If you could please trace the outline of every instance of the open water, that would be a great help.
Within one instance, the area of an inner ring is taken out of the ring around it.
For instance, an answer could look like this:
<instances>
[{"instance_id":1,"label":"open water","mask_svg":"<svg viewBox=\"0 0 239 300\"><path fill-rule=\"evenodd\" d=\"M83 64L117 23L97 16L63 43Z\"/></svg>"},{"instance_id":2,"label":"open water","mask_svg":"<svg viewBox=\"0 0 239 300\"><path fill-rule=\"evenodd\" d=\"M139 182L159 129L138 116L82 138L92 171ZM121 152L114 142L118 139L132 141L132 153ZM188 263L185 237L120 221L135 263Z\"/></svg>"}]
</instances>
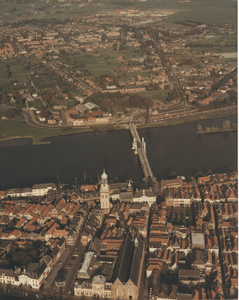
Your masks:
<instances>
[{"instance_id":1,"label":"open water","mask_svg":"<svg viewBox=\"0 0 239 300\"><path fill-rule=\"evenodd\" d=\"M127 179L142 181L143 175L138 158L131 149L132 141L129 131L124 130L99 133L87 133L65 136L53 137L47 140L52 144L32 145L30 139L24 139L0 142L0 190L16 187L31 187L34 183L57 182L57 173L61 182L73 184L77 176L77 183L84 183L84 172L86 176L86 183L97 182L98 175L102 174L103 167L105 168L110 180L123 181ZM197 134L197 124L200 123L203 127L210 126L221 126L224 120L230 120L231 124L237 122L237 116L199 121L170 127L163 127L144 129L139 130L139 135L145 138L148 158L154 175L158 180L167 179L169 173L174 170L178 175L193 176L199 171L205 172L210 169L214 172L226 172L230 166L237 168L237 131L230 132L203 134Z\"/></svg>"}]
</instances>

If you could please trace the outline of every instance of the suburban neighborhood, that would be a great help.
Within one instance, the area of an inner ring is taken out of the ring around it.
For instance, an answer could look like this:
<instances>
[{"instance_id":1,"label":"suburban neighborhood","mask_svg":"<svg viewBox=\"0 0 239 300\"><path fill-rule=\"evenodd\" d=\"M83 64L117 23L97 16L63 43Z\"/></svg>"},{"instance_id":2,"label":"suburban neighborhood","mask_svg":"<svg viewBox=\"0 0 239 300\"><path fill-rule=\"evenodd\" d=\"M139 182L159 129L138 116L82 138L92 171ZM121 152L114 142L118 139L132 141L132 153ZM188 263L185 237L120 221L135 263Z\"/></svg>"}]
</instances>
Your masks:
<instances>
[{"instance_id":1,"label":"suburban neighborhood","mask_svg":"<svg viewBox=\"0 0 239 300\"><path fill-rule=\"evenodd\" d=\"M70 8L73 4L63 4L57 3L44 9L39 9L33 5L28 10L29 22L22 21L21 26L5 22L0 23L1 32L0 37L1 41L0 58L4 71L3 78L5 85L0 94L0 103L8 104L9 108L21 107L23 113L27 109L36 126L61 127L72 127L108 125L119 125L135 118L139 123L158 122L168 118L175 118L211 109L237 105L237 63L234 52L221 53L217 47L214 52L203 49L225 44L226 39L229 47L236 46L236 25L219 26L190 21L178 23L170 30L159 26L162 21L167 20L174 14L175 10L165 10L119 9L113 10L102 8L98 13L68 20L49 20L37 22L31 15L44 17L48 11L52 13ZM91 3L90 6L101 8L100 4ZM79 4L80 9L86 8L88 4ZM15 70L22 73L15 76Z\"/></svg>"}]
</instances>

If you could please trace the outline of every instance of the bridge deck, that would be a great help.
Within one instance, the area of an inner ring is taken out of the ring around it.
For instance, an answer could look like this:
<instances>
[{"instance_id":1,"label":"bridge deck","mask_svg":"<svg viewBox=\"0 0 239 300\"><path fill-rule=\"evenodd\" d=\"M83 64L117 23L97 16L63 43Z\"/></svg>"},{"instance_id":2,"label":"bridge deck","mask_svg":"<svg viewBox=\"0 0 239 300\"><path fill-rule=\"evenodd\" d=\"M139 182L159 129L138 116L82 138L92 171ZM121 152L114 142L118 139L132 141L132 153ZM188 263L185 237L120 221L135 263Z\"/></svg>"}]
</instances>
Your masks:
<instances>
[{"instance_id":1,"label":"bridge deck","mask_svg":"<svg viewBox=\"0 0 239 300\"><path fill-rule=\"evenodd\" d=\"M138 154L142 169L143 169L144 176L147 178L149 177L153 177L153 174L150 166L146 155L144 150L142 149L144 148L139 148L138 150Z\"/></svg>"},{"instance_id":2,"label":"bridge deck","mask_svg":"<svg viewBox=\"0 0 239 300\"><path fill-rule=\"evenodd\" d=\"M134 123L130 123L129 125L129 129L132 137L133 139L135 138L138 144L138 154L141 165L145 178L148 179L149 177L153 178L153 174L146 154L142 146L140 137L139 136L138 132Z\"/></svg>"},{"instance_id":3,"label":"bridge deck","mask_svg":"<svg viewBox=\"0 0 239 300\"><path fill-rule=\"evenodd\" d=\"M141 146L141 140L139 136L138 132L134 123L130 123L129 125L129 129L132 137L133 139L135 138L138 144L139 143Z\"/></svg>"}]
</instances>

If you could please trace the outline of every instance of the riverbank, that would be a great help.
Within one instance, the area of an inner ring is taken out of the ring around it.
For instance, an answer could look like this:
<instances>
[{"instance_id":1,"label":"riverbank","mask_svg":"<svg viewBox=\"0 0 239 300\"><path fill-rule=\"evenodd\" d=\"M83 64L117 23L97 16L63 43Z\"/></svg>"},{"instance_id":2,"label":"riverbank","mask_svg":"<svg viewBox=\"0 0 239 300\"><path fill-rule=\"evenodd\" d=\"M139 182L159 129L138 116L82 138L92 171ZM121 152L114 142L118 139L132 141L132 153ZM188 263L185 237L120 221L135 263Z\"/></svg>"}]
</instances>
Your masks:
<instances>
[{"instance_id":1,"label":"riverbank","mask_svg":"<svg viewBox=\"0 0 239 300\"><path fill-rule=\"evenodd\" d=\"M148 128L166 126L175 126L181 124L185 124L190 123L196 121L211 119L229 116L233 116L237 115L237 107L233 108L235 109L232 109L224 111L209 111L193 114L195 115L190 115L176 118L168 119L165 121L150 123L139 125L137 125L137 128ZM200 114L205 113L202 115Z\"/></svg>"},{"instance_id":2,"label":"riverbank","mask_svg":"<svg viewBox=\"0 0 239 300\"><path fill-rule=\"evenodd\" d=\"M221 129L217 130L205 131L199 131L195 133L200 134L215 133L228 132L232 131L236 131L239 129L235 128L237 129L229 128L231 129Z\"/></svg>"},{"instance_id":3,"label":"riverbank","mask_svg":"<svg viewBox=\"0 0 239 300\"><path fill-rule=\"evenodd\" d=\"M10 146L19 145L18 139L31 139L33 145L45 144L49 144L51 142L45 140L52 137L70 135L89 132L92 133L99 133L108 131L117 130L128 129L128 125L127 123L120 125L112 125L96 126L94 125L83 128L77 127L69 127L57 130L36 128L26 124L20 122L16 128L15 121L14 128L11 126L5 126L4 132L0 138L0 146L3 146L2 142L8 141ZM137 128L150 128L166 126L177 126L175 125L190 123L196 121L216 118L228 116L232 116L237 115L237 107L231 107L224 110L215 110L192 114L186 116L174 118L169 118L165 120L161 121L142 124L137 124ZM4 121L4 125L10 124L9 120L6 124ZM17 131L17 135L13 135L15 130ZM0 122L3 124L3 121Z\"/></svg>"}]
</instances>

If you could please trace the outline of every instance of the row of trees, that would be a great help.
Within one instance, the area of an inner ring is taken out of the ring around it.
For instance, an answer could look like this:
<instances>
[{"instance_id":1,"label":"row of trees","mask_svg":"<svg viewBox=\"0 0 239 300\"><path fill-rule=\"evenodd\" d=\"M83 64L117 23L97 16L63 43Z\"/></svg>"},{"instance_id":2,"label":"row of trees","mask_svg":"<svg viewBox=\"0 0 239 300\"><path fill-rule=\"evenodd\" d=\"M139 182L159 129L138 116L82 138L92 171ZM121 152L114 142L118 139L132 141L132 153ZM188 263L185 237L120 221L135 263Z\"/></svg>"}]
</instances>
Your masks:
<instances>
[{"instance_id":1,"label":"row of trees","mask_svg":"<svg viewBox=\"0 0 239 300\"><path fill-rule=\"evenodd\" d=\"M16 265L17 267L26 268L30 261L31 262L39 262L39 254L40 254L38 250L40 246L40 242L34 242L33 244L29 245L30 246L24 249L20 248L16 245L12 245L7 255L0 263L0 267L6 269L14 269Z\"/></svg>"},{"instance_id":2,"label":"row of trees","mask_svg":"<svg viewBox=\"0 0 239 300\"><path fill-rule=\"evenodd\" d=\"M216 132L220 130L227 130L237 128L237 124L233 124L231 125L229 120L225 120L224 122L223 120L222 127L205 127L204 129L200 123L197 126L197 130L199 133L202 132Z\"/></svg>"},{"instance_id":3,"label":"row of trees","mask_svg":"<svg viewBox=\"0 0 239 300\"><path fill-rule=\"evenodd\" d=\"M107 93L101 94L103 93L98 93L93 95L87 99L87 102L92 102L100 106L101 109L106 112L110 112L113 114L118 113L116 112L120 109L126 112L127 108L148 108L152 106L153 105L153 101L142 94L125 94L123 95L119 92L115 93Z\"/></svg>"},{"instance_id":4,"label":"row of trees","mask_svg":"<svg viewBox=\"0 0 239 300\"><path fill-rule=\"evenodd\" d=\"M194 224L192 224L193 220L192 215L192 211L190 207L187 207L186 210L186 214L180 213L175 212L174 208L173 207L168 217L168 222L170 222L174 225L185 225L183 226L187 227Z\"/></svg>"}]
</instances>

